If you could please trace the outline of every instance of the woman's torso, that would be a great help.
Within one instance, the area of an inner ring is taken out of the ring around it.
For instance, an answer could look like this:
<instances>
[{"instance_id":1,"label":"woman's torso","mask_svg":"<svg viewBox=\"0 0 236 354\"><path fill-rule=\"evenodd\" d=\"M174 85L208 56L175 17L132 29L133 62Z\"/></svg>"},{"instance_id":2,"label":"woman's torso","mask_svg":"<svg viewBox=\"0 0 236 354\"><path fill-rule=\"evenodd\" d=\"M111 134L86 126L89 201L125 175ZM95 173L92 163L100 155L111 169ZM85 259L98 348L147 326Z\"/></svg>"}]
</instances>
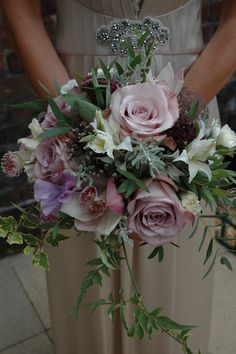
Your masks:
<instances>
[{"instance_id":1,"label":"woman's torso","mask_svg":"<svg viewBox=\"0 0 236 354\"><path fill-rule=\"evenodd\" d=\"M144 0L138 16L131 0L57 0L58 20L58 26L56 46L66 65L70 71L89 71L91 66L93 66L98 58L102 57L105 61L109 61L113 54L110 49L99 44L96 39L96 32L100 26L107 25L125 18L135 20L141 20L147 16L160 19L164 26L170 28L170 39L167 45L159 48L156 57L155 63L158 71L166 64L171 61L175 69L185 66L188 67L194 62L203 48L202 32L201 25L201 0Z\"/></svg>"}]
</instances>

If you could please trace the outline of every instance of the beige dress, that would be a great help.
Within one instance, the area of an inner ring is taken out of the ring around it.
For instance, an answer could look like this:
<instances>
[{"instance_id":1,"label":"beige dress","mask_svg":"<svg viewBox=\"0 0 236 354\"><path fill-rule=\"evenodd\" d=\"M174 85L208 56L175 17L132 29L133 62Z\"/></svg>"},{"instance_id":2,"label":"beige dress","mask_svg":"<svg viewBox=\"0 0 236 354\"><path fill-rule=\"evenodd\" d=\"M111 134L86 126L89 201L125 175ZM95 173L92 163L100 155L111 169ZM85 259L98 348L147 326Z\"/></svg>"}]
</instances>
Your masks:
<instances>
[{"instance_id":1,"label":"beige dress","mask_svg":"<svg viewBox=\"0 0 236 354\"><path fill-rule=\"evenodd\" d=\"M152 340L138 341L128 338L118 322L113 326L104 309L99 310L95 315L90 315L87 310L82 310L78 321L74 315L72 309L76 302L80 287L80 283L88 269L85 264L89 259L96 257L97 249L89 236L78 239L72 234L70 240L61 245L58 249L50 249L52 271L48 273L48 285L55 349L55 354L182 354L178 344L164 335L157 335ZM150 308L158 306L163 307L163 313L182 323L194 324L200 327L194 331L190 342L196 354L201 347L202 354L207 354L212 298L212 274L205 280L201 280L204 270L202 265L204 255L199 256L198 247L202 235L203 227L199 227L198 234L190 241L187 236L191 230L186 230L175 240L181 246L180 250L170 245L165 246L165 259L160 265L156 259L148 260L147 255L151 252L151 247L129 247L129 257L137 278L137 282L144 295L144 300ZM77 71L86 74L99 58L109 62L112 58L110 51L96 42L96 31L98 27L120 18L135 18L135 14L131 0L57 0L58 10L58 27L57 48L67 68L71 73ZM155 58L155 69L156 73L170 61L176 70L183 67L188 68L197 58L203 47L201 28L201 0L144 0L142 8L139 14L139 19L146 16L157 17L171 30L171 38L168 45L162 48ZM102 288L95 287L88 293L87 302L95 298L103 298L113 289L122 286L128 291L132 290L131 283L125 267L110 279L106 280ZM210 105L211 116L219 116L215 99Z\"/></svg>"}]
</instances>

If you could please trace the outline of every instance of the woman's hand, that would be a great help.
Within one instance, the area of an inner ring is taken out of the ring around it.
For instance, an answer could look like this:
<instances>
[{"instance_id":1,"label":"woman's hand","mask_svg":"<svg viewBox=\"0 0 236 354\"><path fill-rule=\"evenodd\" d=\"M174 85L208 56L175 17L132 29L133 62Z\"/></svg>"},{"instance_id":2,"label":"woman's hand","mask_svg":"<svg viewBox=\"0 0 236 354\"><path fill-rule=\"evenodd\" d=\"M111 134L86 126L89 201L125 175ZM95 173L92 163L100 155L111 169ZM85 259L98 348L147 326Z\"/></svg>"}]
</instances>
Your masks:
<instances>
[{"instance_id":1,"label":"woman's hand","mask_svg":"<svg viewBox=\"0 0 236 354\"><path fill-rule=\"evenodd\" d=\"M37 93L42 97L46 95L46 93L41 87L38 82L38 80L46 85L52 92L56 94L53 84L53 80L56 80L59 84L63 84L69 80L69 76L65 68L59 58L46 32L43 21L41 11L40 0L0 0L0 4L9 34L14 48L22 60L24 67Z\"/></svg>"},{"instance_id":2,"label":"woman's hand","mask_svg":"<svg viewBox=\"0 0 236 354\"><path fill-rule=\"evenodd\" d=\"M220 22L218 29L200 56L192 66L186 75L185 81L185 85L202 97L206 104L219 92L234 72L236 68L236 0L223 0L222 3Z\"/></svg>"}]
</instances>

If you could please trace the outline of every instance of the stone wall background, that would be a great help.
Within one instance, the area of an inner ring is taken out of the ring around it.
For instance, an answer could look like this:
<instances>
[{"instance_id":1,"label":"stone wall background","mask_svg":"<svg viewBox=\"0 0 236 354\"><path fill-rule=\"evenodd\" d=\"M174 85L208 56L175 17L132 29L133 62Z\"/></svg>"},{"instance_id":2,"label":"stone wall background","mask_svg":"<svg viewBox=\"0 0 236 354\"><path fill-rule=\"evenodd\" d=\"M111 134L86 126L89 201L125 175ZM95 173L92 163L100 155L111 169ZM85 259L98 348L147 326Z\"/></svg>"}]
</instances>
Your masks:
<instances>
[{"instance_id":1,"label":"stone wall background","mask_svg":"<svg viewBox=\"0 0 236 354\"><path fill-rule=\"evenodd\" d=\"M13 51L7 37L6 30L1 16L0 19L0 156L8 150L14 150L16 147L16 142L17 138L27 135L27 127L28 123L32 117L31 112L24 110L16 110L10 107L12 104L26 101L33 97L33 93L29 82L24 73L20 60ZM0 171L0 214L8 214L14 212L15 208L11 205L11 201L17 204L25 205L30 201L31 195L30 186L26 183L26 179L23 175L21 178L14 179L6 178ZM227 122L236 131L236 73L230 81L220 93L218 99L223 124ZM202 15L203 13L203 31L206 44L209 41L217 27L219 17L221 0L203 0ZM42 0L44 20L46 27L51 38L53 39L55 31L56 13L55 1L51 0Z\"/></svg>"}]
</instances>

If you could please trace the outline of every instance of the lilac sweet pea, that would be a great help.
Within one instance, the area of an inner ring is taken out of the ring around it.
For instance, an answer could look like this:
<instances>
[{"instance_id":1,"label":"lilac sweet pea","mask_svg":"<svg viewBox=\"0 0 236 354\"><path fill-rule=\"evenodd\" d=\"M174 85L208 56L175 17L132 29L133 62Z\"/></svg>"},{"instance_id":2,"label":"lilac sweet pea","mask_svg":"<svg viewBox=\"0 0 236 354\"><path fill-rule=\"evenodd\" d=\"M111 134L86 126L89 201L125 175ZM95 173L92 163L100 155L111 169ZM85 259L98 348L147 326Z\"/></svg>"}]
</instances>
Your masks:
<instances>
[{"instance_id":1,"label":"lilac sweet pea","mask_svg":"<svg viewBox=\"0 0 236 354\"><path fill-rule=\"evenodd\" d=\"M63 172L54 182L54 183L40 179L37 179L34 186L34 197L37 202L40 202L40 204L42 211L45 216L53 215L57 215L63 204L68 202L76 190L77 178L66 172Z\"/></svg>"}]
</instances>

